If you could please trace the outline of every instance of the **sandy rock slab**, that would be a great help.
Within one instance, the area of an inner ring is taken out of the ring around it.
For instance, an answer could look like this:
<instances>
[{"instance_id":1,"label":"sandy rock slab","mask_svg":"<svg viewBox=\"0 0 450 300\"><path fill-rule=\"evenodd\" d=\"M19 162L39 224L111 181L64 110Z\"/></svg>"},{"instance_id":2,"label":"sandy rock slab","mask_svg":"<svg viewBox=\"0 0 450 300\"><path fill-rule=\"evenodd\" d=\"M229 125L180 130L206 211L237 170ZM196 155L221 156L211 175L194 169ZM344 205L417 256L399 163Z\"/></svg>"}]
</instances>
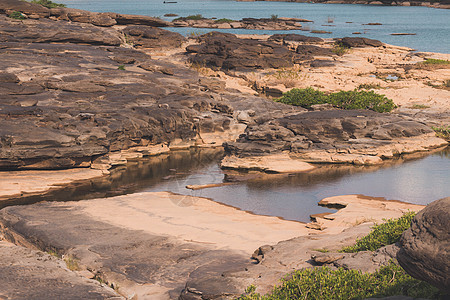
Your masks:
<instances>
[{"instance_id":1,"label":"sandy rock slab","mask_svg":"<svg viewBox=\"0 0 450 300\"><path fill-rule=\"evenodd\" d=\"M87 279L68 269L63 261L55 257L43 252L29 249L14 245L5 241L0 241L0 298L3 299L125 299L110 288L100 284L98 281Z\"/></svg>"},{"instance_id":2,"label":"sandy rock slab","mask_svg":"<svg viewBox=\"0 0 450 300\"><path fill-rule=\"evenodd\" d=\"M275 217L264 217L255 215L216 203L208 199L177 195L165 192L159 193L143 193L117 197L73 202L46 202L25 206L10 206L0 211L0 238L27 247L55 251L60 255L72 256L81 270L88 270L109 285L113 285L120 294L129 298L136 296L140 299L164 299L177 298L180 294L189 278L215 277L249 263L251 253L262 244L273 244L310 231L302 223L281 220ZM237 294L241 293L241 286L221 284L220 288L228 293Z\"/></svg>"}]
</instances>

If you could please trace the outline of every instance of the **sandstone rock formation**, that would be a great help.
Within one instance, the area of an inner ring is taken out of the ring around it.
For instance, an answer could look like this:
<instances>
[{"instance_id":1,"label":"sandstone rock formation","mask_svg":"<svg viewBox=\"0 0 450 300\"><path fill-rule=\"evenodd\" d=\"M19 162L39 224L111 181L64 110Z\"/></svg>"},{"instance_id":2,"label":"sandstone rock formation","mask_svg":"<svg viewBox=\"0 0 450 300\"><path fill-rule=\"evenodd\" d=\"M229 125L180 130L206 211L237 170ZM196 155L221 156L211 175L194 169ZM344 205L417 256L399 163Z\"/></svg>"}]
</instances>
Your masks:
<instances>
[{"instance_id":1,"label":"sandstone rock formation","mask_svg":"<svg viewBox=\"0 0 450 300\"><path fill-rule=\"evenodd\" d=\"M445 198L440 200L433 202L417 214L413 220L411 228L404 232L400 240L400 250L396 256L400 264L411 276L428 282L449 294L450 292L450 280L448 275L450 271L450 198Z\"/></svg>"},{"instance_id":2,"label":"sandstone rock formation","mask_svg":"<svg viewBox=\"0 0 450 300\"><path fill-rule=\"evenodd\" d=\"M229 154L244 158L251 156L272 155L287 151L292 156L310 162L346 163L361 164L380 164L383 158L389 158L402 153L412 152L446 144L444 140L435 137L433 131L428 127L411 119L401 117L391 114L383 114L365 110L326 110L322 111L305 112L269 121L265 123L252 125L248 127L243 135L235 142L225 143L225 149ZM225 159L223 166L230 167Z\"/></svg>"},{"instance_id":3,"label":"sandstone rock formation","mask_svg":"<svg viewBox=\"0 0 450 300\"><path fill-rule=\"evenodd\" d=\"M211 32L200 37L202 44L187 47L187 52L195 54L189 59L194 63L227 70L232 69L252 69L277 68L292 67L295 54L286 47L270 41L265 42L251 39L239 39L236 35L227 33Z\"/></svg>"}]
</instances>

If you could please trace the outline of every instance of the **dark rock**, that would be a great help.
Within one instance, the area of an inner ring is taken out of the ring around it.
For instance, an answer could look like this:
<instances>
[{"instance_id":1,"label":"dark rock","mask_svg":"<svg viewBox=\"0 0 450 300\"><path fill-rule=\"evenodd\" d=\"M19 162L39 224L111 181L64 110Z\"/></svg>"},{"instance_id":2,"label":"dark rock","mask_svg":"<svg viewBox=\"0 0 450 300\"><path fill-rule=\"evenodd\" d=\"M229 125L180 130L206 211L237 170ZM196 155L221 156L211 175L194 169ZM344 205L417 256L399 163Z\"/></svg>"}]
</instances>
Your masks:
<instances>
[{"instance_id":1,"label":"dark rock","mask_svg":"<svg viewBox=\"0 0 450 300\"><path fill-rule=\"evenodd\" d=\"M37 15L41 17L46 17L50 16L50 10L38 4L32 3L26 1L14 0L2 0L0 4L0 13L5 14L7 10L8 11L18 11L26 14L33 15Z\"/></svg>"},{"instance_id":2,"label":"dark rock","mask_svg":"<svg viewBox=\"0 0 450 300\"><path fill-rule=\"evenodd\" d=\"M249 69L276 68L293 67L292 61L294 54L287 47L279 45L270 41L261 41L250 39L241 39L232 34L227 33L211 32L200 37L201 45L197 47L190 47L186 50L191 53L197 53L190 58L191 62L199 64L228 70L231 69Z\"/></svg>"},{"instance_id":3,"label":"dark rock","mask_svg":"<svg viewBox=\"0 0 450 300\"><path fill-rule=\"evenodd\" d=\"M269 40L280 41L284 41L282 42L289 41L297 42L310 43L320 43L324 41L323 39L316 37L307 36L298 34L275 34L271 36L270 35Z\"/></svg>"},{"instance_id":4,"label":"dark rock","mask_svg":"<svg viewBox=\"0 0 450 300\"><path fill-rule=\"evenodd\" d=\"M345 255L333 253L327 254L329 253L316 253L311 255L311 258L316 264L321 265L326 264L330 264L345 257Z\"/></svg>"},{"instance_id":5,"label":"dark rock","mask_svg":"<svg viewBox=\"0 0 450 300\"><path fill-rule=\"evenodd\" d=\"M347 47L379 47L383 45L383 43L377 40L370 39L366 38L354 37L345 37L341 39L335 39L343 45Z\"/></svg>"},{"instance_id":6,"label":"dark rock","mask_svg":"<svg viewBox=\"0 0 450 300\"><path fill-rule=\"evenodd\" d=\"M378 113L366 110L323 110L296 114L273 120L266 124L249 126L244 134L234 143L226 143L225 147L228 152L240 155L246 155L277 152L287 150L298 153L304 153L314 150L325 149L346 148L355 153L369 146L386 145L388 139L393 140L397 138L416 136L431 133L431 129L420 123L411 120L407 120L395 115ZM366 140L363 144L357 141ZM366 139L370 137L370 143Z\"/></svg>"},{"instance_id":7,"label":"dark rock","mask_svg":"<svg viewBox=\"0 0 450 300\"><path fill-rule=\"evenodd\" d=\"M173 48L180 47L182 43L187 40L180 34L158 28L154 27L138 25L133 25L131 26L127 26L123 31L129 38L132 43L136 46L147 48Z\"/></svg>"},{"instance_id":8,"label":"dark rock","mask_svg":"<svg viewBox=\"0 0 450 300\"><path fill-rule=\"evenodd\" d=\"M113 17L119 25L142 25L156 27L167 27L171 24L170 23L161 19L153 17L147 16L136 15L120 14L113 14Z\"/></svg>"},{"instance_id":9,"label":"dark rock","mask_svg":"<svg viewBox=\"0 0 450 300\"><path fill-rule=\"evenodd\" d=\"M5 16L0 16L0 41L7 42L19 42L17 41L40 43L49 43L53 42L66 43L78 43L98 45L120 45L121 41L118 34L115 30L104 28L99 28L88 24L83 26L63 21L54 21L46 19L36 20L27 20L20 23L14 22Z\"/></svg>"},{"instance_id":10,"label":"dark rock","mask_svg":"<svg viewBox=\"0 0 450 300\"><path fill-rule=\"evenodd\" d=\"M324 48L312 45L299 45L296 50L296 53L301 55L320 56L329 56L336 55L328 48Z\"/></svg>"},{"instance_id":11,"label":"dark rock","mask_svg":"<svg viewBox=\"0 0 450 300\"><path fill-rule=\"evenodd\" d=\"M450 198L445 198L433 202L417 214L414 218L410 229L406 230L403 234L400 240L400 250L396 256L401 266L412 276L416 278L427 282L450 294L450 277L448 276L450 268L450 220L449 216L450 210Z\"/></svg>"}]
</instances>

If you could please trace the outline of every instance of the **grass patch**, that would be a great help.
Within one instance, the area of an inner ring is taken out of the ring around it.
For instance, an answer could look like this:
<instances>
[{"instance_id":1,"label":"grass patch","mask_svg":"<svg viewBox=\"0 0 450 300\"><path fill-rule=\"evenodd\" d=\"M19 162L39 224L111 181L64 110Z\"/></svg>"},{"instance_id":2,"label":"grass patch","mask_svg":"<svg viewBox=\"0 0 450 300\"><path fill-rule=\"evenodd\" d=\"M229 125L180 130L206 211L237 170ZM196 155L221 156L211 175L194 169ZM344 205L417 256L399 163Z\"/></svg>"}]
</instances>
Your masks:
<instances>
[{"instance_id":1,"label":"grass patch","mask_svg":"<svg viewBox=\"0 0 450 300\"><path fill-rule=\"evenodd\" d=\"M9 18L19 20L23 20L27 18L20 12L18 11L15 11L11 12L8 16Z\"/></svg>"},{"instance_id":2,"label":"grass patch","mask_svg":"<svg viewBox=\"0 0 450 300\"><path fill-rule=\"evenodd\" d=\"M421 63L426 64L430 64L437 65L450 64L450 61L446 60L438 59L426 58L424 62Z\"/></svg>"},{"instance_id":3,"label":"grass patch","mask_svg":"<svg viewBox=\"0 0 450 300\"><path fill-rule=\"evenodd\" d=\"M328 95L318 90L309 87L304 89L299 89L295 88L283 94L283 96L275 100L278 102L306 108L310 108L311 105L328 103L338 108L345 109L367 109L379 112L388 112L397 107L392 100L383 95L377 94L372 91L360 91L356 90L350 91L342 91L334 93Z\"/></svg>"},{"instance_id":4,"label":"grass patch","mask_svg":"<svg viewBox=\"0 0 450 300\"><path fill-rule=\"evenodd\" d=\"M362 251L374 251L384 246L388 245L393 244L399 240L403 232L411 226L412 220L416 214L415 212L408 212L401 217L397 219L391 219L385 220L386 222L372 227L372 231L367 235L357 240L355 245L353 246L344 247L340 252L352 253Z\"/></svg>"},{"instance_id":5,"label":"grass patch","mask_svg":"<svg viewBox=\"0 0 450 300\"><path fill-rule=\"evenodd\" d=\"M324 248L320 249L313 249L313 251L317 251L323 253L327 253L330 251L327 249L322 249Z\"/></svg>"},{"instance_id":6,"label":"grass patch","mask_svg":"<svg viewBox=\"0 0 450 300\"><path fill-rule=\"evenodd\" d=\"M414 105L410 107L413 109L424 109L429 108L431 107L423 104L414 104Z\"/></svg>"},{"instance_id":7,"label":"grass patch","mask_svg":"<svg viewBox=\"0 0 450 300\"><path fill-rule=\"evenodd\" d=\"M277 21L279 19L278 15L274 14L271 15L271 20L273 21Z\"/></svg>"},{"instance_id":8,"label":"grass patch","mask_svg":"<svg viewBox=\"0 0 450 300\"><path fill-rule=\"evenodd\" d=\"M228 23L235 22L234 20L225 18L223 18L216 20L215 23L219 24Z\"/></svg>"},{"instance_id":9,"label":"grass patch","mask_svg":"<svg viewBox=\"0 0 450 300\"><path fill-rule=\"evenodd\" d=\"M363 299L371 297L384 297L396 295L403 295L417 298L438 299L443 296L438 289L425 282L415 279L410 276L399 266L392 262L387 266L381 267L376 273L364 273L354 270L347 270L340 268L336 270L332 270L328 267L321 267L310 269L305 269L296 271L281 281L281 285L274 288L272 292L266 295L261 295L255 292L256 287L252 285L247 288L245 293L238 299L245 300L266 300L289 299L322 300L334 300Z\"/></svg>"},{"instance_id":10,"label":"grass patch","mask_svg":"<svg viewBox=\"0 0 450 300\"><path fill-rule=\"evenodd\" d=\"M119 65L118 68L118 70L126 70L125 66L123 65Z\"/></svg>"},{"instance_id":11,"label":"grass patch","mask_svg":"<svg viewBox=\"0 0 450 300\"><path fill-rule=\"evenodd\" d=\"M379 89L383 88L379 85L381 84L360 84L357 88L358 90L362 90L362 89L366 90L375 89Z\"/></svg>"},{"instance_id":12,"label":"grass patch","mask_svg":"<svg viewBox=\"0 0 450 300\"><path fill-rule=\"evenodd\" d=\"M64 4L55 3L50 0L32 0L31 3L33 3L41 5L48 8L65 7L67 6Z\"/></svg>"},{"instance_id":13,"label":"grass patch","mask_svg":"<svg viewBox=\"0 0 450 300\"><path fill-rule=\"evenodd\" d=\"M346 46L339 42L336 42L331 50L334 53L339 56L343 56L345 54L349 52L350 48Z\"/></svg>"},{"instance_id":14,"label":"grass patch","mask_svg":"<svg viewBox=\"0 0 450 300\"><path fill-rule=\"evenodd\" d=\"M63 260L64 260L68 269L72 271L76 271L80 270L79 263L78 265L78 260L71 256L65 256Z\"/></svg>"},{"instance_id":15,"label":"grass patch","mask_svg":"<svg viewBox=\"0 0 450 300\"><path fill-rule=\"evenodd\" d=\"M438 127L432 127L432 129L436 132L436 136L447 140L450 140L450 126L442 126Z\"/></svg>"}]
</instances>

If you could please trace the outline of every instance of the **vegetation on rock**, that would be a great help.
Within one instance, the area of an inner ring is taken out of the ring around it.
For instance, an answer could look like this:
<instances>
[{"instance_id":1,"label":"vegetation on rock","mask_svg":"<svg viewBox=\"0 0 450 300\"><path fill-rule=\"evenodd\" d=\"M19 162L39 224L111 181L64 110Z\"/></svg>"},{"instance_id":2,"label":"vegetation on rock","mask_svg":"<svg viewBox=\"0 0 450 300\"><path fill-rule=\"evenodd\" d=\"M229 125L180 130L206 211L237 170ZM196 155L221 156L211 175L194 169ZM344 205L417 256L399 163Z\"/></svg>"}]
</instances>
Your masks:
<instances>
[{"instance_id":1,"label":"vegetation on rock","mask_svg":"<svg viewBox=\"0 0 450 300\"><path fill-rule=\"evenodd\" d=\"M450 126L443 126L439 127L432 127L432 129L436 132L436 136L449 140L450 138Z\"/></svg>"},{"instance_id":2,"label":"vegetation on rock","mask_svg":"<svg viewBox=\"0 0 450 300\"><path fill-rule=\"evenodd\" d=\"M372 231L367 235L357 240L355 245L346 247L340 251L350 253L362 251L374 251L384 246L388 245L393 244L399 240L403 232L411 226L412 220L416 214L415 212L408 212L401 217L397 219L392 219L386 220L386 222L372 227Z\"/></svg>"},{"instance_id":3,"label":"vegetation on rock","mask_svg":"<svg viewBox=\"0 0 450 300\"><path fill-rule=\"evenodd\" d=\"M309 87L304 89L299 89L295 88L283 94L284 95L276 100L278 102L308 108L315 104L323 104L328 103L338 108L347 109L367 109L379 112L388 112L397 107L392 100L383 95L377 94L372 91L360 91L356 90L350 91L342 91L328 95L318 90Z\"/></svg>"},{"instance_id":4,"label":"vegetation on rock","mask_svg":"<svg viewBox=\"0 0 450 300\"><path fill-rule=\"evenodd\" d=\"M32 0L31 3L33 3L41 5L48 8L65 7L67 6L64 4L55 3L50 0Z\"/></svg>"},{"instance_id":5,"label":"vegetation on rock","mask_svg":"<svg viewBox=\"0 0 450 300\"><path fill-rule=\"evenodd\" d=\"M272 292L266 295L261 295L255 292L256 287L252 285L246 289L246 293L242 295L239 299L244 300L275 300L280 299L331 300L365 299L371 297L383 297L397 295L404 295L412 297L435 299L439 299L440 293L438 289L425 282L415 279L410 276L398 265L392 262L389 265L382 267L374 273L365 273L355 270L346 270L343 268L333 270L328 267L320 267L309 269L305 269L296 271L284 279L280 286L275 287Z\"/></svg>"},{"instance_id":6,"label":"vegetation on rock","mask_svg":"<svg viewBox=\"0 0 450 300\"><path fill-rule=\"evenodd\" d=\"M336 42L333 47L331 51L334 53L339 56L342 56L348 52L350 48L345 45L341 42Z\"/></svg>"},{"instance_id":7,"label":"vegetation on rock","mask_svg":"<svg viewBox=\"0 0 450 300\"><path fill-rule=\"evenodd\" d=\"M17 11L15 11L11 12L8 16L10 18L20 20L26 19L26 18L21 12Z\"/></svg>"},{"instance_id":8,"label":"vegetation on rock","mask_svg":"<svg viewBox=\"0 0 450 300\"><path fill-rule=\"evenodd\" d=\"M220 24L224 23L228 23L235 22L234 20L225 18L222 18L217 20L214 22Z\"/></svg>"},{"instance_id":9,"label":"vegetation on rock","mask_svg":"<svg viewBox=\"0 0 450 300\"><path fill-rule=\"evenodd\" d=\"M450 61L446 60L438 59L426 58L426 60L422 63L425 64L441 65L444 64L450 64Z\"/></svg>"}]
</instances>

